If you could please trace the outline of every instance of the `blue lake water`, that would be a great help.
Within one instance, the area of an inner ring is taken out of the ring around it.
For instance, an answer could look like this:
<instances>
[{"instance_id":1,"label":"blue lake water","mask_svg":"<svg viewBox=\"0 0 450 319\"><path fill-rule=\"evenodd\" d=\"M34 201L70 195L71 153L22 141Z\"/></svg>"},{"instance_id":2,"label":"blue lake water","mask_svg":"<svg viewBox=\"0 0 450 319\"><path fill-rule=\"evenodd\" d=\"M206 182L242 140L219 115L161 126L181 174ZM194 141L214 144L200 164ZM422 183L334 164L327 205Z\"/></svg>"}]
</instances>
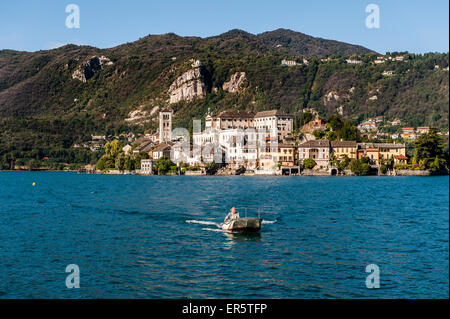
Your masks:
<instances>
[{"instance_id":1,"label":"blue lake water","mask_svg":"<svg viewBox=\"0 0 450 319\"><path fill-rule=\"evenodd\" d=\"M73 173L39 172L0 172L0 298L449 298L449 177L177 177L85 175ZM217 226L232 205L237 206L241 214L256 215L259 208L265 222L259 235L233 235L220 232ZM80 269L80 289L67 289L65 267L75 263ZM366 289L367 264L377 264L380 270L380 289Z\"/></svg>"}]
</instances>

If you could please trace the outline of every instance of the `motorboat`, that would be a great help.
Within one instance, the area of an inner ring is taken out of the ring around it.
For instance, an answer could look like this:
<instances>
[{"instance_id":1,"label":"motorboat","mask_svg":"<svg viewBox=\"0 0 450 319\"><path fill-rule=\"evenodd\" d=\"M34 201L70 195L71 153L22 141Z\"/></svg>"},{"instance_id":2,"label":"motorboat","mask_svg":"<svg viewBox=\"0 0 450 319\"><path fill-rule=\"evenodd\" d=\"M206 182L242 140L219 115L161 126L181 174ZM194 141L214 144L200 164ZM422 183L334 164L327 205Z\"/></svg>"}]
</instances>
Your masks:
<instances>
[{"instance_id":1,"label":"motorboat","mask_svg":"<svg viewBox=\"0 0 450 319\"><path fill-rule=\"evenodd\" d=\"M251 217L245 217L243 218L237 218L229 220L228 220L222 224L221 223L221 228L224 230L231 232L258 232L261 228L261 218Z\"/></svg>"}]
</instances>

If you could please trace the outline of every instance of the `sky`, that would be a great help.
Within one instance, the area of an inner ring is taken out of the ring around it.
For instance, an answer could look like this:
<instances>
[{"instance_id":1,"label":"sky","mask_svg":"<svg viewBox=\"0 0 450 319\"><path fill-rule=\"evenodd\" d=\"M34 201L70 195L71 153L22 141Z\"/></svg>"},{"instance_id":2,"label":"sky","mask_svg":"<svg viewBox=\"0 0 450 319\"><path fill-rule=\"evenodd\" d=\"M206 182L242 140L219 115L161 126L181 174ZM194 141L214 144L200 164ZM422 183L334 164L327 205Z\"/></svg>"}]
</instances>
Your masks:
<instances>
[{"instance_id":1,"label":"sky","mask_svg":"<svg viewBox=\"0 0 450 319\"><path fill-rule=\"evenodd\" d=\"M67 0L0 0L0 49L11 49L25 51L34 51L52 49L69 43L107 48L134 41L149 34L162 34L171 32L184 36L196 36L205 37L217 35L233 29L241 29L254 34L284 28L327 39L331 39L364 46L380 53L399 51L406 51L417 53L449 51L449 4L448 0L314 0L173 0L169 1L141 0ZM65 12L68 4L76 4L80 10L80 28L66 28L66 18L71 14ZM366 28L366 17L371 14L366 12L366 7L371 3L379 6L379 28Z\"/></svg>"}]
</instances>

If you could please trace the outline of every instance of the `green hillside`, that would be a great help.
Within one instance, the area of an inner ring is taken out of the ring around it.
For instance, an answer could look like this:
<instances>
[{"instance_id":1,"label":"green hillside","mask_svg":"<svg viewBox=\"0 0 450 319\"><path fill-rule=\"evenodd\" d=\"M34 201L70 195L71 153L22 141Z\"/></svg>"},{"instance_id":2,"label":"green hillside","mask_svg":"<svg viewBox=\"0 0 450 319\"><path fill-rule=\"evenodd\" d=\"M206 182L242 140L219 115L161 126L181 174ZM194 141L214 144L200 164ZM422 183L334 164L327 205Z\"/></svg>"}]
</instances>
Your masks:
<instances>
[{"instance_id":1,"label":"green hillside","mask_svg":"<svg viewBox=\"0 0 450 319\"><path fill-rule=\"evenodd\" d=\"M419 55L403 53L404 62L389 60L381 64L373 63L378 54L360 46L316 38L288 30L280 29L256 35L236 30L211 38L181 37L174 34L153 35L109 49L69 45L54 50L34 52L0 51L0 161L9 163L11 158L27 160L51 156L77 163L94 161L96 156L85 150L70 148L74 144L89 140L91 134L114 135L129 131L140 132L156 129L156 122L151 120L140 123L124 121L133 110L149 111L170 106L175 112L175 124L188 127L193 118L203 118L209 107L213 112L231 108L259 110L279 109L296 115L309 106L316 108L325 116L333 114L340 109L345 117L357 123L368 117L382 115L390 119L401 118L405 125L417 126L426 125L448 130L449 90L448 53ZM201 79L206 92L201 98L169 104L169 87L182 74L192 68L191 59L201 61ZM221 87L236 72L245 72L245 79L238 93L228 93ZM300 64L292 67L281 66L282 59L295 60ZM86 82L73 78L74 73L81 69ZM362 60L361 64L347 64L346 58ZM105 57L110 63L99 66L98 57ZM393 75L383 75L383 71L392 71ZM307 65L302 62L305 57L308 61ZM90 62L89 67L80 67ZM320 60L328 56L330 60ZM157 112L147 118L156 116Z\"/></svg>"}]
</instances>

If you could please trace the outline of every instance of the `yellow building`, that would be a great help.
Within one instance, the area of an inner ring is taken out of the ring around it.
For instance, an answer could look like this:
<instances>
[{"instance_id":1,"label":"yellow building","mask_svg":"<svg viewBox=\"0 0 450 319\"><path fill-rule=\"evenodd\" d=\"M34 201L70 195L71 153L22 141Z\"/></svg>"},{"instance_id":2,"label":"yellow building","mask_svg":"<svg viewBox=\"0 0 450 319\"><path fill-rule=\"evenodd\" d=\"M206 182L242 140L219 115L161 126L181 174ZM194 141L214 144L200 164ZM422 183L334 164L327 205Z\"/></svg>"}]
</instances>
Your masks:
<instances>
[{"instance_id":1,"label":"yellow building","mask_svg":"<svg viewBox=\"0 0 450 319\"><path fill-rule=\"evenodd\" d=\"M380 162L385 160L394 159L394 163L403 163L407 160L406 153L406 148L405 144L381 143L358 143L357 158L360 159L363 157L368 157L371 165L375 165L376 166L380 165Z\"/></svg>"},{"instance_id":2,"label":"yellow building","mask_svg":"<svg viewBox=\"0 0 450 319\"><path fill-rule=\"evenodd\" d=\"M259 167L257 167L261 170L266 171L274 171L277 169L278 161L278 143L273 141L267 141L266 145L263 146L259 148L258 161Z\"/></svg>"},{"instance_id":3,"label":"yellow building","mask_svg":"<svg viewBox=\"0 0 450 319\"><path fill-rule=\"evenodd\" d=\"M290 166L290 167L295 165L295 146L287 144L278 144L278 155L277 153L279 164L280 162L282 166Z\"/></svg>"},{"instance_id":4,"label":"yellow building","mask_svg":"<svg viewBox=\"0 0 450 319\"><path fill-rule=\"evenodd\" d=\"M331 144L332 152L335 156L338 159L342 159L346 156L351 159L356 159L357 157L357 151L358 147L356 142L354 141L332 141Z\"/></svg>"},{"instance_id":5,"label":"yellow building","mask_svg":"<svg viewBox=\"0 0 450 319\"><path fill-rule=\"evenodd\" d=\"M405 159L403 158L406 157L406 145L404 144L382 143L376 143L374 144L379 150L379 156L380 160L383 160L394 159L395 163L397 161L396 156L400 156L399 158Z\"/></svg>"}]
</instances>

